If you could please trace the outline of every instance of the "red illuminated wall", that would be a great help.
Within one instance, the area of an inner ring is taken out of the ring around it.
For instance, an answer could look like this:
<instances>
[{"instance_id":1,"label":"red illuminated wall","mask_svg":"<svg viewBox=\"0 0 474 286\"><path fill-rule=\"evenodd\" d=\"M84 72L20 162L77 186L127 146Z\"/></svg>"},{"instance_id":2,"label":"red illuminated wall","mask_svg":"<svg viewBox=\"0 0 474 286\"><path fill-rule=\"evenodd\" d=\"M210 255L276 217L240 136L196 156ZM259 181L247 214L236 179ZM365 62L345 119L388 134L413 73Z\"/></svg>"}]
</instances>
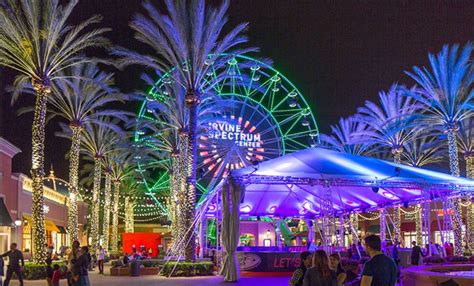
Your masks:
<instances>
[{"instance_id":1,"label":"red illuminated wall","mask_svg":"<svg viewBox=\"0 0 474 286\"><path fill-rule=\"evenodd\" d=\"M150 247L153 251L152 256L158 256L158 245L161 245L161 237L160 233L122 233L122 239L123 253L131 254L134 243L138 252L141 245L145 245L147 252Z\"/></svg>"}]
</instances>

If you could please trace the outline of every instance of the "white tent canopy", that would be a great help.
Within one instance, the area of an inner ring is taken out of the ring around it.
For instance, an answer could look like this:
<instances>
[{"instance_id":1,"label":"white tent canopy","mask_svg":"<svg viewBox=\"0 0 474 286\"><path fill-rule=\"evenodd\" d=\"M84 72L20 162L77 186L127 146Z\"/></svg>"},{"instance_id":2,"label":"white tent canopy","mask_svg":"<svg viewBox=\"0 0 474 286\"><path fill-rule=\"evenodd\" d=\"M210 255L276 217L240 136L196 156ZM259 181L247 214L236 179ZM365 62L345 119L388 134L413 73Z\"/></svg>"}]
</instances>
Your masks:
<instances>
[{"instance_id":1,"label":"white tent canopy","mask_svg":"<svg viewBox=\"0 0 474 286\"><path fill-rule=\"evenodd\" d=\"M411 167L373 158L353 155L337 152L321 148L310 148L261 163L257 166L233 171L232 178L245 184L245 196L240 205L240 211L242 215L262 216L269 215L315 217L321 213L321 209L328 209L328 203L333 210L343 212L354 210L368 210L403 203L414 203L420 200L455 195L474 191L474 181L420 168Z\"/></svg>"}]
</instances>

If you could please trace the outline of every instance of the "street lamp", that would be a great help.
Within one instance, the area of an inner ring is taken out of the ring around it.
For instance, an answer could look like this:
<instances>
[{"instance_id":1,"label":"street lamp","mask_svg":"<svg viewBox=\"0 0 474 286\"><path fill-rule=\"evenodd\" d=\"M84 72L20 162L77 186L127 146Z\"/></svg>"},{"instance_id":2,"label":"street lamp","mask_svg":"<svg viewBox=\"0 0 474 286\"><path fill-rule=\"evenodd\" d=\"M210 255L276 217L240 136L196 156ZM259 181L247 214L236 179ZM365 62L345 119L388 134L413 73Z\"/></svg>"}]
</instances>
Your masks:
<instances>
[{"instance_id":1,"label":"street lamp","mask_svg":"<svg viewBox=\"0 0 474 286\"><path fill-rule=\"evenodd\" d=\"M15 226L18 227L22 225L22 219L21 221L18 217L14 222Z\"/></svg>"}]
</instances>

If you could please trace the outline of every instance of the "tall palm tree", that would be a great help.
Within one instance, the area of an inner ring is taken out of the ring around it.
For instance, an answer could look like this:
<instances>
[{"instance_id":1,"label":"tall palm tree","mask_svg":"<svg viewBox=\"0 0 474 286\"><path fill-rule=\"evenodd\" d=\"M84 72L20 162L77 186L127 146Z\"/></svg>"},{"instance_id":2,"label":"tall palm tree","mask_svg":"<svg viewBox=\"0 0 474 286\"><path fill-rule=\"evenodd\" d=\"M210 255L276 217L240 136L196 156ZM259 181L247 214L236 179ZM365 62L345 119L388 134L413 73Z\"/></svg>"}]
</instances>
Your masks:
<instances>
[{"instance_id":1,"label":"tall palm tree","mask_svg":"<svg viewBox=\"0 0 474 286\"><path fill-rule=\"evenodd\" d=\"M462 154L464 154L464 159L466 162L466 177L474 179L474 117L470 117L463 120L460 124L460 128L458 134L459 144L459 148Z\"/></svg>"},{"instance_id":2,"label":"tall palm tree","mask_svg":"<svg viewBox=\"0 0 474 286\"><path fill-rule=\"evenodd\" d=\"M113 193L111 205L112 209L112 224L110 240L110 247L112 251L118 251L118 236L119 212L120 190L122 182L126 179L133 177L135 172L135 164L133 164L133 159L134 153L121 150L120 153L115 153L111 154L110 159L111 157L110 164L111 176L113 187Z\"/></svg>"},{"instance_id":3,"label":"tall palm tree","mask_svg":"<svg viewBox=\"0 0 474 286\"><path fill-rule=\"evenodd\" d=\"M145 146L152 149L147 153L155 168L160 169L166 169L170 177L170 193L171 197L169 209L172 220L173 245L172 250L177 255L183 255L183 247L186 243L186 233L194 231L183 221L185 208L184 207L187 203L186 189L187 167L186 155L188 151L188 135L186 129L189 113L185 105L185 91L181 86L175 85L168 85L165 92L159 95L158 99L152 98L148 95L140 95L147 100L147 110L149 110L149 114L145 119L141 121L138 127L144 134L150 134L150 136L142 136ZM202 101L198 109L199 125L199 130L203 130L214 117L216 111L214 106L219 105L223 111L229 106L219 98L215 97L212 92L207 90L207 86ZM153 85L153 81L147 76L143 74L143 78L148 84Z\"/></svg>"},{"instance_id":4,"label":"tall palm tree","mask_svg":"<svg viewBox=\"0 0 474 286\"><path fill-rule=\"evenodd\" d=\"M474 117L470 117L463 120L460 124L460 128L458 134L458 140L459 148L462 154L464 154L464 159L466 163L466 177L474 179ZM472 204L472 196L466 196L466 201L471 204L467 206L467 236L469 240L469 246L472 251L474 248L474 204Z\"/></svg>"},{"instance_id":5,"label":"tall palm tree","mask_svg":"<svg viewBox=\"0 0 474 286\"><path fill-rule=\"evenodd\" d=\"M416 129L413 126L414 113L417 111L418 107L413 98L405 96L406 90L404 87L393 84L390 88L388 92L383 91L379 92L379 105L370 101L365 101L365 106L358 108L359 119L370 127L358 136L368 139L365 139L372 144L390 148L395 163L400 164L404 146L407 142L411 141L416 133Z\"/></svg>"},{"instance_id":6,"label":"tall palm tree","mask_svg":"<svg viewBox=\"0 0 474 286\"><path fill-rule=\"evenodd\" d=\"M358 134L366 132L368 127L367 124L356 119L354 115L347 118L340 118L338 125L331 125L331 135L320 134L321 145L340 152L356 155L369 155L373 151L370 144L362 140Z\"/></svg>"},{"instance_id":7,"label":"tall palm tree","mask_svg":"<svg viewBox=\"0 0 474 286\"><path fill-rule=\"evenodd\" d=\"M46 253L44 247L45 240L43 183L44 171L44 133L47 104L47 99L51 93L51 82L61 77L60 73L64 68L91 61L79 54L88 48L101 46L106 43L102 35L108 29L95 29L87 32L88 26L99 22L101 18L97 15L75 26L71 26L66 22L78 1L71 1L63 6L54 0L5 0L0 6L0 65L11 68L19 73L15 80L15 85L22 87L25 82L30 82L36 93L36 99L32 129L32 167L31 172L33 184L32 210L33 222L32 228L33 248L33 259L35 263L45 263Z\"/></svg>"},{"instance_id":8,"label":"tall palm tree","mask_svg":"<svg viewBox=\"0 0 474 286\"><path fill-rule=\"evenodd\" d=\"M415 98L423 108L424 112L421 117L423 125L430 128L435 127L442 128L447 135L450 166L451 175L460 176L459 168L458 153L457 134L460 122L465 119L470 117L474 114L473 101L474 95L473 91L474 75L470 61L473 48L472 44L468 43L459 52L459 45L445 45L440 53L436 55L429 54L430 67L413 67L413 71L406 72L411 78L415 80L420 87L410 95ZM453 220L453 225L456 255L462 255L463 251L462 245L460 205L459 200L455 199L452 202L454 211Z\"/></svg>"},{"instance_id":9,"label":"tall palm tree","mask_svg":"<svg viewBox=\"0 0 474 286\"><path fill-rule=\"evenodd\" d=\"M92 216L91 223L90 235L92 239L91 243L92 249L96 249L98 247L99 239L99 200L103 163L104 157L114 151L111 147L118 143L123 135L120 131L118 127L110 128L110 126L116 125L120 121L102 117L99 120L109 124L99 125L85 125L82 141L82 152L94 162L93 177L92 211L91 212Z\"/></svg>"},{"instance_id":10,"label":"tall palm tree","mask_svg":"<svg viewBox=\"0 0 474 286\"><path fill-rule=\"evenodd\" d=\"M68 232L70 235L70 246L73 241L78 239L78 224L77 201L79 177L79 168L80 150L82 135L85 126L90 124L103 125L113 128L116 127L108 122L101 121L103 116L114 116L125 120L123 111L111 110L101 110L105 105L109 103L123 100L124 97L120 94L111 86L113 83L113 74L100 71L95 64L86 63L80 65L74 66L66 70L63 77L53 84L53 95L48 98L48 102L53 107L50 111L50 117L61 117L67 121L67 127L70 131L71 147L69 154L70 165L69 168L70 200L70 205L68 209Z\"/></svg>"},{"instance_id":11,"label":"tall palm tree","mask_svg":"<svg viewBox=\"0 0 474 286\"><path fill-rule=\"evenodd\" d=\"M211 66L209 62L216 61L217 56L224 53L240 54L257 49L252 48L246 49L234 49L237 45L247 42L247 38L241 34L247 27L246 23L238 25L228 33L224 35L223 28L228 20L226 16L230 1L226 0L218 7L206 7L204 0L181 1L165 0L168 13L161 13L149 1L143 4L148 16L136 15L130 25L135 31L135 38L154 49L155 55L142 55L138 53L117 48L114 53L122 58L121 64L140 64L166 72L172 67L177 67L185 80L186 90L185 102L189 110L189 120L187 125L188 139L188 161L187 196L188 200L184 217L187 228L192 228L194 220L194 209L196 197L196 166L197 156L198 108L201 101L203 80ZM186 240L190 242L186 248L186 260L195 260L195 246L194 231L191 231Z\"/></svg>"}]
</instances>

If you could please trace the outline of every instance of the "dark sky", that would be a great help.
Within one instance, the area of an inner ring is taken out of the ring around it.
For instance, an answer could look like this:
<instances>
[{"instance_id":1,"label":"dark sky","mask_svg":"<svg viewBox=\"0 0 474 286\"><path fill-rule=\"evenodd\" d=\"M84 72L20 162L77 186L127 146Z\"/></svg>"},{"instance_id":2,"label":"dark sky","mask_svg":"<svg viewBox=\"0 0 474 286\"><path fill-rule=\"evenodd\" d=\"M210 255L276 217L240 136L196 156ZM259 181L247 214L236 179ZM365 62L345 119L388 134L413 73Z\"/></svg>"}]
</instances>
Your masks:
<instances>
[{"instance_id":1,"label":"dark sky","mask_svg":"<svg viewBox=\"0 0 474 286\"><path fill-rule=\"evenodd\" d=\"M275 67L291 80L305 95L313 109L320 129L324 132L342 116L353 114L366 100L376 100L378 91L386 89L394 82L413 84L403 72L415 65L426 65L428 52L438 52L445 43L464 43L474 39L474 5L469 1L389 1L383 0L369 1L357 0L322 1L308 0L231 0L230 25L245 21L250 23L249 34L251 45L261 47L260 56L271 58ZM139 45L133 38L133 34L127 25L133 13L141 9L141 2L136 0L81 0L71 20L76 22L93 14L104 15L104 25L113 29L109 36L114 43L131 48ZM32 99L24 98L11 108L9 93L0 94L0 134L22 149L23 153L17 156L14 162L14 170L27 173L30 167L31 141L31 115L17 117L15 112L20 106L33 103ZM53 136L58 124L53 121L47 128L46 167L54 164L56 172L62 177L67 178L67 162L64 157L69 145L68 141ZM126 69L117 75L117 85L126 91L145 88L138 78L139 69ZM1 70L1 89L12 82L11 72ZM155 1L159 6L163 1Z\"/></svg>"}]
</instances>

